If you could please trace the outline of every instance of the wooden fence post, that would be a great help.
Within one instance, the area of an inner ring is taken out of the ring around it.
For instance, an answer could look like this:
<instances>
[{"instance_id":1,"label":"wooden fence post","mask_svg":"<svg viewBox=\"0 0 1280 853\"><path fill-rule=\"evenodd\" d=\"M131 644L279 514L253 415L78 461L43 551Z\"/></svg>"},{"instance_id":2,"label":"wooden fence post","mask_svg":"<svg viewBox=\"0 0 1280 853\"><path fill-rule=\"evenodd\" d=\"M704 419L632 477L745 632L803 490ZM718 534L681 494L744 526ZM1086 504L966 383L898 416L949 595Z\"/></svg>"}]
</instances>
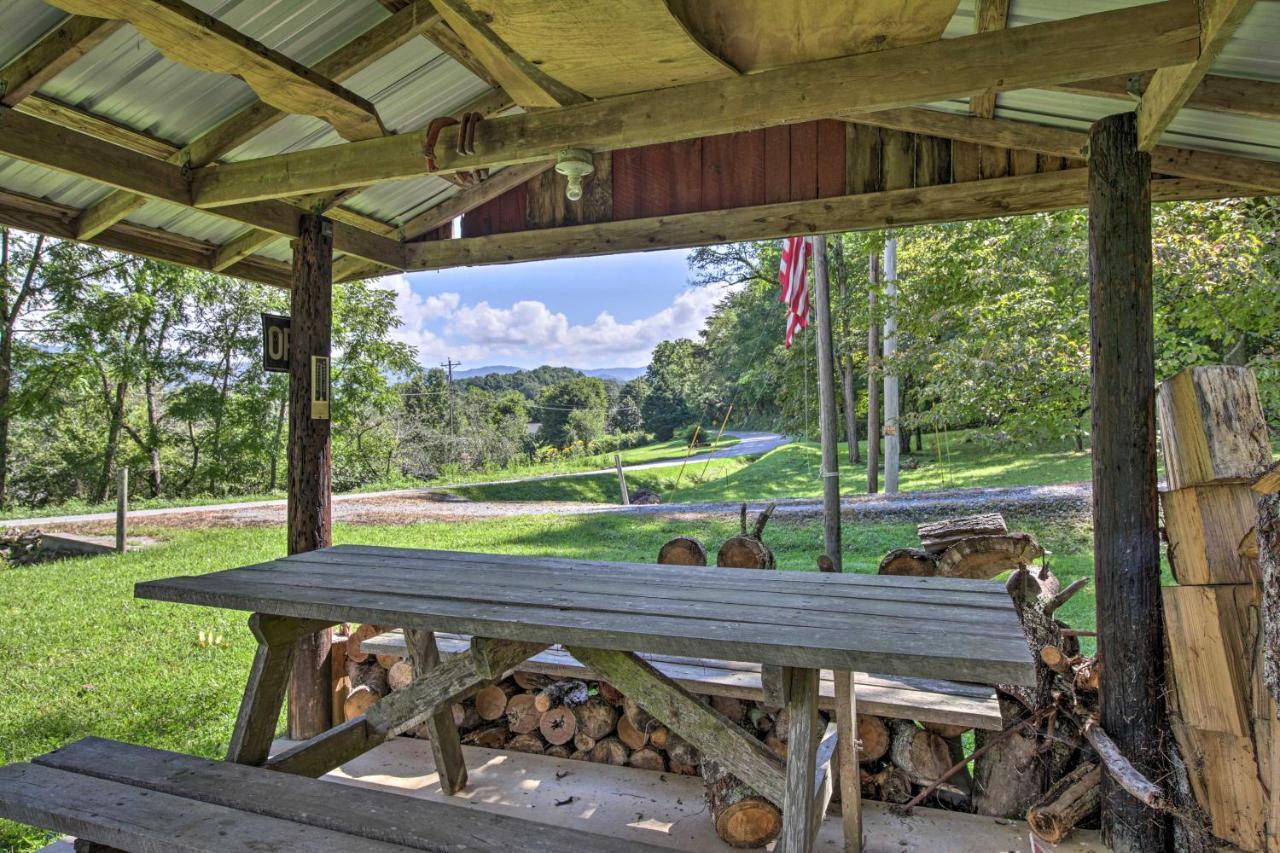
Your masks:
<instances>
[{"instance_id":1,"label":"wooden fence post","mask_svg":"<svg viewBox=\"0 0 1280 853\"><path fill-rule=\"evenodd\" d=\"M623 505L630 505L629 494L623 469L619 454L614 454L614 459L619 481L621 496L621 501Z\"/></svg>"},{"instance_id":2,"label":"wooden fence post","mask_svg":"<svg viewBox=\"0 0 1280 853\"><path fill-rule=\"evenodd\" d=\"M814 267L817 364L819 388L821 465L823 504L824 550L837 572L842 571L842 546L841 542L838 437L839 431L834 373L834 358L830 298L830 288L826 254L826 236L812 237Z\"/></svg>"},{"instance_id":3,"label":"wooden fence post","mask_svg":"<svg viewBox=\"0 0 1280 853\"><path fill-rule=\"evenodd\" d=\"M294 242L291 297L288 505L288 553L294 554L326 547L331 544L330 422L328 418L327 360L330 354L332 313L332 225L320 215L301 214L299 238ZM308 739L330 728L332 692L329 629L299 639L289 684L288 731L292 739ZM323 396L323 406L314 405L316 396Z\"/></svg>"},{"instance_id":4,"label":"wooden fence post","mask_svg":"<svg viewBox=\"0 0 1280 853\"><path fill-rule=\"evenodd\" d=\"M117 470L116 486L117 494L116 521L116 532L115 547L117 552L125 554L127 547L128 480L128 470L127 466Z\"/></svg>"},{"instance_id":5,"label":"wooden fence post","mask_svg":"<svg viewBox=\"0 0 1280 853\"><path fill-rule=\"evenodd\" d=\"M1138 150L1135 114L1130 112L1099 119L1090 130L1088 178L1094 552L1096 577L1098 645L1101 661L1101 724L1126 757L1150 780L1165 780L1162 746L1167 729L1156 478L1154 340L1150 188L1151 156ZM1133 797L1105 773L1103 777L1102 827L1104 844L1118 853L1166 849L1167 819Z\"/></svg>"}]
</instances>

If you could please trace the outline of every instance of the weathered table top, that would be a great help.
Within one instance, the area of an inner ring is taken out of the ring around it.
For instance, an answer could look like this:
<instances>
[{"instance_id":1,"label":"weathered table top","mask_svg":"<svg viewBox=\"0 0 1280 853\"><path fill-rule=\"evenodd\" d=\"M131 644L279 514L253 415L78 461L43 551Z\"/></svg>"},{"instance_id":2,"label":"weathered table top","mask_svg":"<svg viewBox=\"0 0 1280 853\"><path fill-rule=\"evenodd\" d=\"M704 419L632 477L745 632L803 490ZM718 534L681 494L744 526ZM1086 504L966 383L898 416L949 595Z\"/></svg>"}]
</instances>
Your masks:
<instances>
[{"instance_id":1,"label":"weathered table top","mask_svg":"<svg viewBox=\"0 0 1280 853\"><path fill-rule=\"evenodd\" d=\"M953 579L764 571L607 562L364 546L338 546L232 570L138 583L137 597L299 617L449 631L490 637L816 668L846 669L987 683L1032 683L1034 665L1010 598L1000 582Z\"/></svg>"}]
</instances>

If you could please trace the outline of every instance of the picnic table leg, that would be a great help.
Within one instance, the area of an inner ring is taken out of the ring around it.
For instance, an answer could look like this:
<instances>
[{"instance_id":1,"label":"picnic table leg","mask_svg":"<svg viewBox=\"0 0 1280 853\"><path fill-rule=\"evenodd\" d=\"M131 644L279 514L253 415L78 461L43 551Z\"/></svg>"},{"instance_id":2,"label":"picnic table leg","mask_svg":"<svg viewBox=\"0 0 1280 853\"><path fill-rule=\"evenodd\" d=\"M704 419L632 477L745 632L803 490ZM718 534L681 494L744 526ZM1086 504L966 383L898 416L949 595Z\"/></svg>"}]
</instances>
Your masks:
<instances>
[{"instance_id":1,"label":"picnic table leg","mask_svg":"<svg viewBox=\"0 0 1280 853\"><path fill-rule=\"evenodd\" d=\"M332 622L254 613L249 620L250 630L259 642L227 753L227 761L257 766L263 765L267 760L286 694L297 638L331 627Z\"/></svg>"},{"instance_id":2,"label":"picnic table leg","mask_svg":"<svg viewBox=\"0 0 1280 853\"><path fill-rule=\"evenodd\" d=\"M837 747L842 820L845 853L861 853L863 848L861 803L860 799L861 787L859 772L856 713L856 702L853 673L846 671L835 671L834 676L834 686L837 735Z\"/></svg>"},{"instance_id":3,"label":"picnic table leg","mask_svg":"<svg viewBox=\"0 0 1280 853\"><path fill-rule=\"evenodd\" d=\"M817 766L818 714L818 670L788 667L783 672L787 709L789 713L788 746L783 816L782 838L779 847L780 853L811 853L816 822L815 781Z\"/></svg>"},{"instance_id":4,"label":"picnic table leg","mask_svg":"<svg viewBox=\"0 0 1280 853\"><path fill-rule=\"evenodd\" d=\"M450 707L446 705L425 722L442 790L447 794L457 793L466 785L467 771L462 753L460 738ZM440 656L433 632L406 628L405 633L407 649L416 679L440 664Z\"/></svg>"}]
</instances>

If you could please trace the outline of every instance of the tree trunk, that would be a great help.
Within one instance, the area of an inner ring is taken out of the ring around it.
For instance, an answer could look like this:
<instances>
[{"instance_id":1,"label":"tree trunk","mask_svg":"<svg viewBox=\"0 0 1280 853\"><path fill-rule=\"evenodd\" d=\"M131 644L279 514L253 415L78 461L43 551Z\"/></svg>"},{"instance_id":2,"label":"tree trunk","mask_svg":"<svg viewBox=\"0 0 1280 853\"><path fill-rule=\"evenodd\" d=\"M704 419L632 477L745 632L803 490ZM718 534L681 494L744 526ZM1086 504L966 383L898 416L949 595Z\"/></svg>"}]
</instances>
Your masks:
<instances>
[{"instance_id":1,"label":"tree trunk","mask_svg":"<svg viewBox=\"0 0 1280 853\"><path fill-rule=\"evenodd\" d=\"M287 390L281 395L277 412L275 434L273 441L270 459L270 470L268 492L276 491L278 480L278 465L285 422L286 407L289 395Z\"/></svg>"},{"instance_id":2,"label":"tree trunk","mask_svg":"<svg viewBox=\"0 0 1280 853\"><path fill-rule=\"evenodd\" d=\"M113 399L109 394L107 400L111 400L109 425L99 483L94 496L94 503L101 503L106 500L112 480L112 471L117 450L123 417L123 411L127 388L127 383L118 381Z\"/></svg>"},{"instance_id":3,"label":"tree trunk","mask_svg":"<svg viewBox=\"0 0 1280 853\"><path fill-rule=\"evenodd\" d=\"M1151 157L1137 149L1136 115L1131 112L1102 118L1091 127L1089 146L1089 218L1094 540L1100 657L1102 661L1101 724L1123 753L1148 780L1167 776L1161 749L1167 729L1156 480L1154 338L1150 188ZM1119 853L1165 849L1168 819L1127 793L1108 774L1103 777L1102 831L1104 843Z\"/></svg>"},{"instance_id":4,"label":"tree trunk","mask_svg":"<svg viewBox=\"0 0 1280 853\"><path fill-rule=\"evenodd\" d=\"M149 460L148 480L150 493L153 498L160 497L162 486L161 458L159 449L160 439L155 383L149 375L145 382L146 405L148 422L147 437Z\"/></svg>"},{"instance_id":5,"label":"tree trunk","mask_svg":"<svg viewBox=\"0 0 1280 853\"><path fill-rule=\"evenodd\" d=\"M842 389L844 400L845 431L848 444L848 454L851 465L861 463L861 457L857 426L856 407L857 400L856 379L854 372L853 359L847 355L842 361Z\"/></svg>"},{"instance_id":6,"label":"tree trunk","mask_svg":"<svg viewBox=\"0 0 1280 853\"><path fill-rule=\"evenodd\" d=\"M870 258L870 280L868 338L868 365L867 378L868 388L867 441L868 445L867 462L867 491L871 494L878 492L880 455L880 391L877 374L880 361L880 335L877 306L877 290L880 277L880 261L878 255L872 254Z\"/></svg>"},{"instance_id":7,"label":"tree trunk","mask_svg":"<svg viewBox=\"0 0 1280 853\"><path fill-rule=\"evenodd\" d=\"M4 506L7 500L10 418L8 411L11 391L12 363L12 338L13 330L11 325L4 330L4 338L0 342L0 507Z\"/></svg>"}]
</instances>

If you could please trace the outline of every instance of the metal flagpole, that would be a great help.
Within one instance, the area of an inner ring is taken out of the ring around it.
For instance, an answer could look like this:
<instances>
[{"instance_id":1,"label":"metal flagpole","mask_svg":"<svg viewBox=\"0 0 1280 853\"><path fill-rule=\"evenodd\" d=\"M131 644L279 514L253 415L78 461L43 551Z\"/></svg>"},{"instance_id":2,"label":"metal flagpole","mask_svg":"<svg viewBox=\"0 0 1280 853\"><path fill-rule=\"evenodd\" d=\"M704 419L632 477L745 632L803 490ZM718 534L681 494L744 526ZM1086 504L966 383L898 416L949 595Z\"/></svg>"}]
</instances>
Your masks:
<instances>
[{"instance_id":1,"label":"metal flagpole","mask_svg":"<svg viewBox=\"0 0 1280 853\"><path fill-rule=\"evenodd\" d=\"M833 341L830 302L830 286L826 258L826 237L811 237L814 269L817 361L819 383L819 427L821 442L824 537L825 550L836 571L842 571L838 459L838 437L839 423L835 390Z\"/></svg>"}]
</instances>

